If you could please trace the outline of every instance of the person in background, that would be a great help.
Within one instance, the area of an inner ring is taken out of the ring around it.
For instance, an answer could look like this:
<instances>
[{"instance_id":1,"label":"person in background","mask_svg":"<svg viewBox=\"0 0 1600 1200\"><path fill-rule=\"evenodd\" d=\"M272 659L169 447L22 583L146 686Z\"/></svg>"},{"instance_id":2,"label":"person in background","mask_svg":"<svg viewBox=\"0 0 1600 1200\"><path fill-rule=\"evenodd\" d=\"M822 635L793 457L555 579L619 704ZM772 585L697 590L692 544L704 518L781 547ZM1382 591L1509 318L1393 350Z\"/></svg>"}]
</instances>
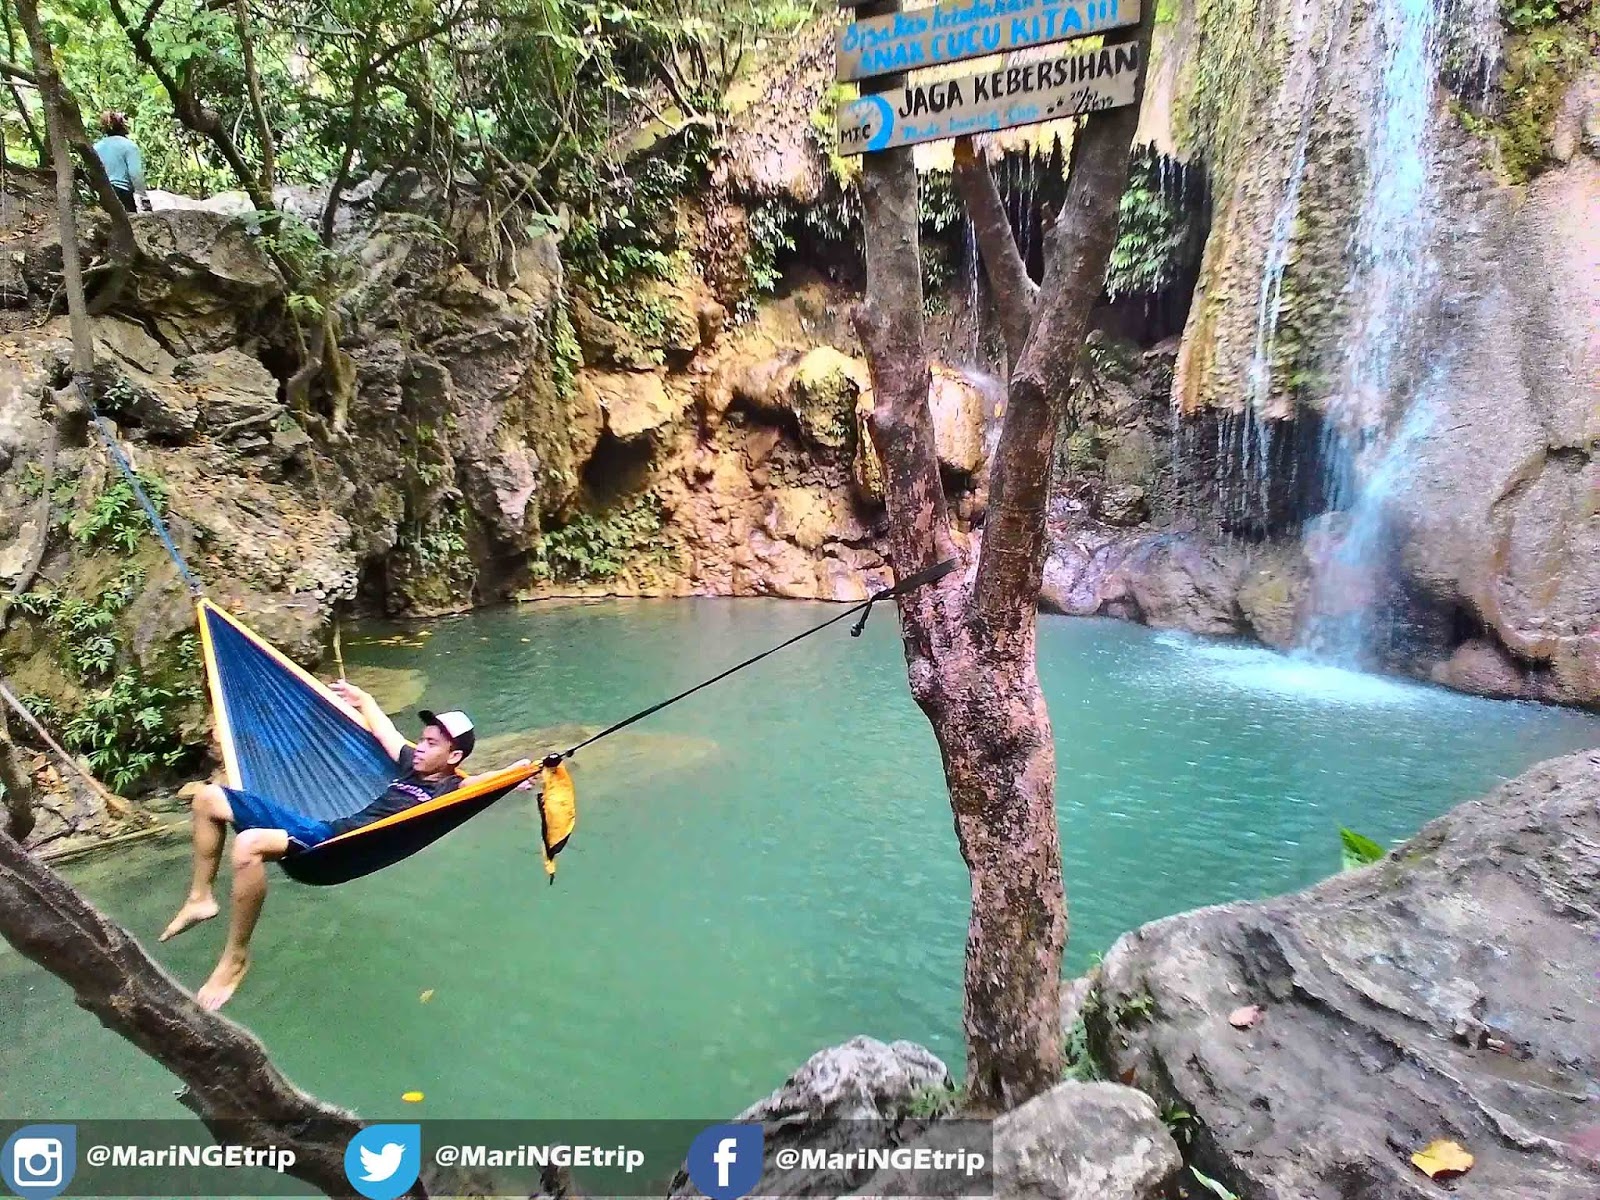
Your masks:
<instances>
[{"instance_id":1,"label":"person in background","mask_svg":"<svg viewBox=\"0 0 1600 1200\"><path fill-rule=\"evenodd\" d=\"M128 135L127 118L122 112L108 111L102 114L100 122L104 136L94 144L94 150L104 166L112 186L127 212L151 211L151 205L147 194L141 154L137 146Z\"/></svg>"}]
</instances>

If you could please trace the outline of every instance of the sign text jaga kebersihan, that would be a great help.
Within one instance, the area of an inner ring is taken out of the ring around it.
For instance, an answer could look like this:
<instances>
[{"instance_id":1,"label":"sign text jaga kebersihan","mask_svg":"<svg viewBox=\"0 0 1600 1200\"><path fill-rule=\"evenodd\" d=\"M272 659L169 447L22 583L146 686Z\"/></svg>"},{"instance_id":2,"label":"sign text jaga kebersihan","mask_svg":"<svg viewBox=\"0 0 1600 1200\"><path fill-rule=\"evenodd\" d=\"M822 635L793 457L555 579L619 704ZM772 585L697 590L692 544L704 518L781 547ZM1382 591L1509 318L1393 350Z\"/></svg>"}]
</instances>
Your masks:
<instances>
[{"instance_id":1,"label":"sign text jaga kebersihan","mask_svg":"<svg viewBox=\"0 0 1600 1200\"><path fill-rule=\"evenodd\" d=\"M905 86L900 93L867 95L839 109L837 126L841 153L850 155L1076 116L1133 104L1141 57L1137 43L1126 43L998 69L974 76Z\"/></svg>"}]
</instances>

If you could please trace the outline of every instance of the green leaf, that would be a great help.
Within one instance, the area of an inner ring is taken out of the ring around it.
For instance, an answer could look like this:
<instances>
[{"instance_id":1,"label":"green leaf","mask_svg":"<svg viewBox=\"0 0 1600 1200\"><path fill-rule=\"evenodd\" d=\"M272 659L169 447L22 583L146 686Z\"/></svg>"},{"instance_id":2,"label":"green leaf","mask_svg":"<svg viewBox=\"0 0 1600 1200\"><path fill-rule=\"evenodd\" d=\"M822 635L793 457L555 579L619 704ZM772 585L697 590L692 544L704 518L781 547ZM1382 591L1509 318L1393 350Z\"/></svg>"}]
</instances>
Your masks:
<instances>
[{"instance_id":1,"label":"green leaf","mask_svg":"<svg viewBox=\"0 0 1600 1200\"><path fill-rule=\"evenodd\" d=\"M1341 828L1340 835L1342 846L1342 869L1351 870L1375 863L1383 858L1386 853L1385 849L1374 841L1347 828Z\"/></svg>"}]
</instances>

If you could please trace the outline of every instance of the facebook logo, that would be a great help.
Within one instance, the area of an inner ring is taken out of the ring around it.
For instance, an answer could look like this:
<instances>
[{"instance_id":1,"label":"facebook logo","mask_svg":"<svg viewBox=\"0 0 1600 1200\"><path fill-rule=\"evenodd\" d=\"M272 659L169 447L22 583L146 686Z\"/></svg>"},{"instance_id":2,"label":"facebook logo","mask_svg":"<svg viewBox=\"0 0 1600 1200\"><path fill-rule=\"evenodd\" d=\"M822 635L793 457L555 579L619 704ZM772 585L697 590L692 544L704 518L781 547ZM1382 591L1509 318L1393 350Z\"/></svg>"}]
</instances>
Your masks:
<instances>
[{"instance_id":1,"label":"facebook logo","mask_svg":"<svg viewBox=\"0 0 1600 1200\"><path fill-rule=\"evenodd\" d=\"M758 1184L763 1174L764 1129L758 1124L721 1124L710 1127L696 1136L688 1151L687 1168L690 1179L701 1193L712 1200L736 1200L749 1194Z\"/></svg>"}]
</instances>

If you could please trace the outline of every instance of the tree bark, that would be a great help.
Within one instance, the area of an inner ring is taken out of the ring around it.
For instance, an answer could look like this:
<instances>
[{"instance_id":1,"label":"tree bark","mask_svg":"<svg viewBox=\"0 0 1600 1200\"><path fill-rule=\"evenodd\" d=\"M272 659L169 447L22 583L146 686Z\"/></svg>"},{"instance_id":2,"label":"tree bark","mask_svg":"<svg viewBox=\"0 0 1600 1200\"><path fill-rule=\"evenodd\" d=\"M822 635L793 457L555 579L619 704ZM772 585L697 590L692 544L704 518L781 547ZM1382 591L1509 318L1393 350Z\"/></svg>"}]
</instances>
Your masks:
<instances>
[{"instance_id":1,"label":"tree bark","mask_svg":"<svg viewBox=\"0 0 1600 1200\"><path fill-rule=\"evenodd\" d=\"M35 0L16 0L16 10L33 58L33 70L45 112L51 158L57 172L57 198L65 263L70 230L72 268L77 277L77 296L84 297L83 279L73 211L73 179L68 147L77 155L109 223L108 250L112 273L97 288L93 303L72 307L73 283L66 283L69 314L81 311L85 316L105 311L116 301L132 269L137 249L132 225L83 126L79 105L60 77L51 47L43 34ZM78 371L78 317L73 316L74 369ZM91 349L85 369L93 369Z\"/></svg>"},{"instance_id":2,"label":"tree bark","mask_svg":"<svg viewBox=\"0 0 1600 1200\"><path fill-rule=\"evenodd\" d=\"M989 283L998 309L1010 368L1020 361L1032 321L1038 288L1029 277L997 187L986 162L976 153L971 136L956 139L953 157L953 182L969 215Z\"/></svg>"},{"instance_id":3,"label":"tree bark","mask_svg":"<svg viewBox=\"0 0 1600 1200\"><path fill-rule=\"evenodd\" d=\"M1018 636L1033 625L1045 554L1045 512L1056 437L1070 392L1071 379L1094 307L1102 293L1105 270L1117 236L1119 202L1127 180L1129 152L1138 121L1154 19L1152 7L1137 26L1105 37L1108 45L1135 39L1141 47L1141 68L1133 105L1086 116L1074 142L1063 209L1047 237L1045 277L1025 349L1013 362L1006 416L990 473L989 501L976 587L981 614L1001 635Z\"/></svg>"},{"instance_id":4,"label":"tree bark","mask_svg":"<svg viewBox=\"0 0 1600 1200\"><path fill-rule=\"evenodd\" d=\"M20 843L28 837L36 824L33 810L33 783L27 771L18 760L15 744L11 738L5 713L0 710L0 787L4 788L4 814L3 833Z\"/></svg>"},{"instance_id":5,"label":"tree bark","mask_svg":"<svg viewBox=\"0 0 1600 1200\"><path fill-rule=\"evenodd\" d=\"M92 334L84 291L77 230L73 172L65 116L67 101L64 87L56 71L51 49L43 35L35 0L16 0L16 9L30 47L45 115L55 175L59 230L63 262L63 278L68 307L72 353L71 362L75 381L82 386L92 386L94 362Z\"/></svg>"},{"instance_id":6,"label":"tree bark","mask_svg":"<svg viewBox=\"0 0 1600 1200\"><path fill-rule=\"evenodd\" d=\"M363 1124L354 1114L322 1102L294 1085L271 1063L262 1044L233 1021L201 1009L123 928L103 916L58 875L26 851L11 837L0 833L0 933L16 950L71 985L78 1004L177 1076L186 1085L179 1097L219 1138L257 1145L276 1145L294 1150L297 1159L288 1172L333 1197L351 1194L343 1164L346 1145Z\"/></svg>"},{"instance_id":7,"label":"tree bark","mask_svg":"<svg viewBox=\"0 0 1600 1200\"><path fill-rule=\"evenodd\" d=\"M960 848L971 877L972 900L966 949L964 1002L968 1105L977 1111L1010 1109L1060 1081L1060 970L1068 931L1054 796L1054 741L1036 667L1035 618L1043 557L1044 511L1055 429L1115 234L1136 107L1088 118L1064 216L1053 234L1045 284L1036 301L986 167L965 149L957 153L958 185L968 202L1003 320L1014 380L991 480L991 499L978 568L967 584L956 574L899 602L910 686L939 743ZM891 557L901 577L944 554L952 543L933 445L923 325L915 174L908 148L865 155L861 187L868 290L855 322L871 368L874 396L870 430L883 459ZM894 11L900 0L884 0L860 10L862 18ZM1150 14L1136 34L1148 45ZM897 90L897 77L867 85Z\"/></svg>"},{"instance_id":8,"label":"tree bark","mask_svg":"<svg viewBox=\"0 0 1600 1200\"><path fill-rule=\"evenodd\" d=\"M275 141L270 122L266 114L254 52L254 43L249 30L249 19L244 0L234 0L234 20L240 43L249 99L261 147L261 156L259 189L263 195L270 198L274 193L276 169L275 160Z\"/></svg>"}]
</instances>

